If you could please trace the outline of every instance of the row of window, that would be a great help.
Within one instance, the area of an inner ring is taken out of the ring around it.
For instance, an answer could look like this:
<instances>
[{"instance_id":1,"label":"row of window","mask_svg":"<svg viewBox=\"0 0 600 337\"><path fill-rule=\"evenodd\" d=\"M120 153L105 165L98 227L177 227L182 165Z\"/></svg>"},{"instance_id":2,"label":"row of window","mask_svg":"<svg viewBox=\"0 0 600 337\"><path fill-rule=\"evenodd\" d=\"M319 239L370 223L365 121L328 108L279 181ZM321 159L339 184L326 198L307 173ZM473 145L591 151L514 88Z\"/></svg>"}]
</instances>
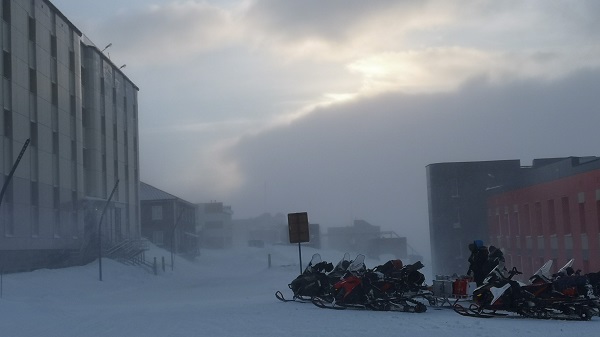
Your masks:
<instances>
[{"instance_id":1,"label":"row of window","mask_svg":"<svg viewBox=\"0 0 600 337\"><path fill-rule=\"evenodd\" d=\"M504 212L500 212L500 208L496 208L494 213L490 208L490 221L492 231L501 235L539 235L543 233L552 234L556 234L560 225L561 232L567 234L572 233L573 218L568 196L560 198L560 212L558 213L553 199L547 201L544 208L541 202L534 202L532 211L530 205L526 204L522 206L520 213L517 205L513 206L513 211L510 212L508 206L504 207ZM588 220L586 214L586 204L584 200L581 196L578 196L577 211L577 217L580 233L588 233ZM596 225L600 231L600 200L596 200ZM557 222L557 212L560 216L560 220Z\"/></svg>"}]
</instances>

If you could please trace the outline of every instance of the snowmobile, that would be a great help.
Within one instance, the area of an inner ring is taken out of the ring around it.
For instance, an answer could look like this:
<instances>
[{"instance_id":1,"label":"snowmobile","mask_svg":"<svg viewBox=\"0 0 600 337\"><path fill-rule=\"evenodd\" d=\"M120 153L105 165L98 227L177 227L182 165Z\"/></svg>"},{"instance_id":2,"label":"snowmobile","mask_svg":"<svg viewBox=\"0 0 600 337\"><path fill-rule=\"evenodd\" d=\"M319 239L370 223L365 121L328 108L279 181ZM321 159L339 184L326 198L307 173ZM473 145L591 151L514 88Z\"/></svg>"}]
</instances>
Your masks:
<instances>
[{"instance_id":1,"label":"snowmobile","mask_svg":"<svg viewBox=\"0 0 600 337\"><path fill-rule=\"evenodd\" d=\"M579 297L570 297L552 290L552 282L538 282L534 284L526 285L513 280L514 275L523 274L514 267L508 273L508 277L496 266L486 278L483 285L475 289L473 295L474 302L467 309L458 303L453 306L455 312L465 316L486 318L497 317L525 317L545 319L586 320L590 320L593 315L598 314L595 310L595 298ZM547 277L543 271L533 275L532 280L536 275L541 279ZM509 314L516 314L519 316L513 316Z\"/></svg>"},{"instance_id":2,"label":"snowmobile","mask_svg":"<svg viewBox=\"0 0 600 337\"><path fill-rule=\"evenodd\" d=\"M422 268L422 264L409 265L399 270L394 270L393 266L385 273L382 272L385 265L379 266L371 270L365 268L363 255L359 255L348 268L346 275L338 282L333 285L333 301L314 296L312 303L321 308L338 309L345 309L350 308L383 311L393 310L399 311L423 312L427 310L425 305L411 298L413 296L403 296L403 292L400 287L410 281L398 278L389 277L396 271L400 275L413 275L415 270L419 275L418 269Z\"/></svg>"},{"instance_id":3,"label":"snowmobile","mask_svg":"<svg viewBox=\"0 0 600 337\"><path fill-rule=\"evenodd\" d=\"M278 299L285 302L292 301L298 301L305 302L310 301L312 297L317 296L330 299L331 290L331 284L337 281L350 263L348 253L346 253L340 262L334 268L332 264L321 260L321 255L317 253L313 255L311 260L301 275L295 278L288 286L294 293L292 299L286 299L279 290L275 294Z\"/></svg>"}]
</instances>

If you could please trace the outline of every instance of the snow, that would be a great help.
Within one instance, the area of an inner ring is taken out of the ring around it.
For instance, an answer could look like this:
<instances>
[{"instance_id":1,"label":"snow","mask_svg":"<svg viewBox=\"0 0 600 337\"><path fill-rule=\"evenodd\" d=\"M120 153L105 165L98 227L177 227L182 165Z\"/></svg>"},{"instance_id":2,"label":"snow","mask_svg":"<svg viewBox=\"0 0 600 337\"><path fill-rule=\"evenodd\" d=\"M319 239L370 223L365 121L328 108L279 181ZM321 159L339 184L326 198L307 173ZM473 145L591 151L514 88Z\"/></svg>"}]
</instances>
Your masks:
<instances>
[{"instance_id":1,"label":"snow","mask_svg":"<svg viewBox=\"0 0 600 337\"><path fill-rule=\"evenodd\" d=\"M86 266L3 275L0 303L0 335L13 337L28 336L162 336L311 336L462 336L569 336L576 333L593 337L600 328L600 317L595 317L590 321L570 321L496 318L488 319L464 317L447 308L443 309L431 307L424 313L380 312L352 310L337 311L318 308L310 303L280 302L273 294L279 289L287 298L293 295L286 285L299 274L298 246L273 246L262 248L241 248L229 250L203 250L201 255L192 262L176 256L173 272L169 267L155 275L139 267L129 266L103 258L103 281L99 281L97 261ZM303 263L308 263L313 253L319 252L324 260L336 263L344 254L340 252L317 250L303 247ZM170 261L170 253L153 246L146 254L146 258ZM373 267L381 261L366 260L367 266ZM272 267L268 268L269 253Z\"/></svg>"}]
</instances>

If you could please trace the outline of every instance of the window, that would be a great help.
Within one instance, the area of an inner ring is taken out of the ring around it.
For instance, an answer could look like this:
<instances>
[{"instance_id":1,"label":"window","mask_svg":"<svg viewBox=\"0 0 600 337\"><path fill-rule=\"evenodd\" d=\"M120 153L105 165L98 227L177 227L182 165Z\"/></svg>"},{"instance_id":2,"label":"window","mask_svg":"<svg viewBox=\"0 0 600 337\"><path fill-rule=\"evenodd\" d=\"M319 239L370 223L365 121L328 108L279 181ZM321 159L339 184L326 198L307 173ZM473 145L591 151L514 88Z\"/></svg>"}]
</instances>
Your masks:
<instances>
[{"instance_id":1,"label":"window","mask_svg":"<svg viewBox=\"0 0 600 337\"><path fill-rule=\"evenodd\" d=\"M52 102L51 100L52 105L57 106L58 104L58 87L57 83L52 83Z\"/></svg>"},{"instance_id":2,"label":"window","mask_svg":"<svg viewBox=\"0 0 600 337\"><path fill-rule=\"evenodd\" d=\"M84 148L83 149L83 165L84 169L90 169L92 166L91 150Z\"/></svg>"},{"instance_id":3,"label":"window","mask_svg":"<svg viewBox=\"0 0 600 337\"><path fill-rule=\"evenodd\" d=\"M11 79L11 75L12 71L11 72L12 66L11 57L11 53L6 51L3 51L3 74L5 78L10 79Z\"/></svg>"},{"instance_id":4,"label":"window","mask_svg":"<svg viewBox=\"0 0 600 337\"><path fill-rule=\"evenodd\" d=\"M51 55L53 58L57 58L57 38L55 35L51 34Z\"/></svg>"},{"instance_id":5,"label":"window","mask_svg":"<svg viewBox=\"0 0 600 337\"><path fill-rule=\"evenodd\" d=\"M75 69L75 55L74 51L69 51L69 69L70 71L74 71Z\"/></svg>"},{"instance_id":6,"label":"window","mask_svg":"<svg viewBox=\"0 0 600 337\"><path fill-rule=\"evenodd\" d=\"M542 212L542 207L540 202L536 202L534 205L534 209L535 223L537 234L542 234L543 232Z\"/></svg>"},{"instance_id":7,"label":"window","mask_svg":"<svg viewBox=\"0 0 600 337\"><path fill-rule=\"evenodd\" d=\"M82 108L82 126L85 128L90 128L90 117L88 116L87 109L83 107Z\"/></svg>"},{"instance_id":8,"label":"window","mask_svg":"<svg viewBox=\"0 0 600 337\"><path fill-rule=\"evenodd\" d=\"M11 21L11 0L3 0L2 17L3 18L5 22L10 23Z\"/></svg>"},{"instance_id":9,"label":"window","mask_svg":"<svg viewBox=\"0 0 600 337\"><path fill-rule=\"evenodd\" d=\"M27 18L29 19L28 26L29 24L29 40L33 42L37 41L36 40L36 22L34 18L32 17Z\"/></svg>"},{"instance_id":10,"label":"window","mask_svg":"<svg viewBox=\"0 0 600 337\"><path fill-rule=\"evenodd\" d=\"M38 237L40 232L39 221L39 208L36 206L32 206L31 209L31 227L32 225L31 231L31 235L34 237Z\"/></svg>"},{"instance_id":11,"label":"window","mask_svg":"<svg viewBox=\"0 0 600 337\"><path fill-rule=\"evenodd\" d=\"M70 113L72 117L75 117L76 115L76 100L75 95L70 95Z\"/></svg>"},{"instance_id":12,"label":"window","mask_svg":"<svg viewBox=\"0 0 600 337\"><path fill-rule=\"evenodd\" d=\"M589 243L587 234L581 234L581 243L582 255L583 261L589 261L590 254L589 253Z\"/></svg>"},{"instance_id":13,"label":"window","mask_svg":"<svg viewBox=\"0 0 600 337\"><path fill-rule=\"evenodd\" d=\"M586 225L585 206L585 197L583 192L580 192L578 196L578 212L580 224L581 233L586 233L587 231Z\"/></svg>"},{"instance_id":14,"label":"window","mask_svg":"<svg viewBox=\"0 0 600 337\"><path fill-rule=\"evenodd\" d=\"M76 142L75 140L71 140L71 160L75 162L76 162L77 158L77 147Z\"/></svg>"},{"instance_id":15,"label":"window","mask_svg":"<svg viewBox=\"0 0 600 337\"><path fill-rule=\"evenodd\" d=\"M10 110L4 109L4 117L3 115L4 121L4 136L8 138L12 138L12 128L13 130L12 123L12 113Z\"/></svg>"},{"instance_id":16,"label":"window","mask_svg":"<svg viewBox=\"0 0 600 337\"><path fill-rule=\"evenodd\" d=\"M34 181L31 181L30 185L31 189L30 198L31 199L30 202L32 206L39 206L39 191L38 182Z\"/></svg>"},{"instance_id":17,"label":"window","mask_svg":"<svg viewBox=\"0 0 600 337\"><path fill-rule=\"evenodd\" d=\"M556 225L555 210L554 201L555 200L552 199L548 200L548 220L549 230L550 234L555 234L556 232Z\"/></svg>"},{"instance_id":18,"label":"window","mask_svg":"<svg viewBox=\"0 0 600 337\"><path fill-rule=\"evenodd\" d=\"M152 216L152 220L162 220L163 218L163 209L161 205L153 205L151 211Z\"/></svg>"},{"instance_id":19,"label":"window","mask_svg":"<svg viewBox=\"0 0 600 337\"><path fill-rule=\"evenodd\" d=\"M56 211L57 210L60 208L60 197L59 188L57 187L53 187L53 207Z\"/></svg>"},{"instance_id":20,"label":"window","mask_svg":"<svg viewBox=\"0 0 600 337\"><path fill-rule=\"evenodd\" d=\"M37 92L37 73L35 69L30 68L29 71L29 86L30 92L36 94Z\"/></svg>"},{"instance_id":21,"label":"window","mask_svg":"<svg viewBox=\"0 0 600 337\"><path fill-rule=\"evenodd\" d=\"M113 161L114 169L114 173L115 179L119 179L118 165L118 161L116 160Z\"/></svg>"},{"instance_id":22,"label":"window","mask_svg":"<svg viewBox=\"0 0 600 337\"><path fill-rule=\"evenodd\" d=\"M561 203L562 217L564 233L567 234L571 233L571 219L569 205L569 198L567 197L562 197L561 199Z\"/></svg>"},{"instance_id":23,"label":"window","mask_svg":"<svg viewBox=\"0 0 600 337\"><path fill-rule=\"evenodd\" d=\"M58 132L53 132L52 144L52 148L53 154L58 155L59 149L59 139Z\"/></svg>"},{"instance_id":24,"label":"window","mask_svg":"<svg viewBox=\"0 0 600 337\"><path fill-rule=\"evenodd\" d=\"M37 123L33 122L30 122L30 145L33 146L37 146L38 144L38 138Z\"/></svg>"},{"instance_id":25,"label":"window","mask_svg":"<svg viewBox=\"0 0 600 337\"><path fill-rule=\"evenodd\" d=\"M75 212L71 212L71 224L73 239L78 239L79 234L78 221L77 212L73 211Z\"/></svg>"},{"instance_id":26,"label":"window","mask_svg":"<svg viewBox=\"0 0 600 337\"><path fill-rule=\"evenodd\" d=\"M545 249L544 238L543 236L539 236L538 235L537 240L538 256L543 257L544 255Z\"/></svg>"},{"instance_id":27,"label":"window","mask_svg":"<svg viewBox=\"0 0 600 337\"><path fill-rule=\"evenodd\" d=\"M54 225L53 230L54 228L54 238L58 239L59 238L61 237L61 230L60 217L60 213L58 210L54 210L54 222L53 220Z\"/></svg>"}]
</instances>

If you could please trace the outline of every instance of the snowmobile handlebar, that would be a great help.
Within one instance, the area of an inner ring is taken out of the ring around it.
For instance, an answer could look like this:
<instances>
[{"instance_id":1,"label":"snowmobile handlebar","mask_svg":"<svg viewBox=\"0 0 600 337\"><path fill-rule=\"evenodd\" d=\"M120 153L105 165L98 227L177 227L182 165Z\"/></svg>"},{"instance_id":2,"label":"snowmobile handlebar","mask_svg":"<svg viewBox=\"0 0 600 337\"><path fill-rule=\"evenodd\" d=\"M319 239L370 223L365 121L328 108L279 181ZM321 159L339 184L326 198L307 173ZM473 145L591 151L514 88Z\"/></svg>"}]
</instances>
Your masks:
<instances>
[{"instance_id":1,"label":"snowmobile handlebar","mask_svg":"<svg viewBox=\"0 0 600 337\"><path fill-rule=\"evenodd\" d=\"M514 267L509 271L509 278L511 278L515 275L519 275L524 274L520 271L516 269L518 268Z\"/></svg>"}]
</instances>

